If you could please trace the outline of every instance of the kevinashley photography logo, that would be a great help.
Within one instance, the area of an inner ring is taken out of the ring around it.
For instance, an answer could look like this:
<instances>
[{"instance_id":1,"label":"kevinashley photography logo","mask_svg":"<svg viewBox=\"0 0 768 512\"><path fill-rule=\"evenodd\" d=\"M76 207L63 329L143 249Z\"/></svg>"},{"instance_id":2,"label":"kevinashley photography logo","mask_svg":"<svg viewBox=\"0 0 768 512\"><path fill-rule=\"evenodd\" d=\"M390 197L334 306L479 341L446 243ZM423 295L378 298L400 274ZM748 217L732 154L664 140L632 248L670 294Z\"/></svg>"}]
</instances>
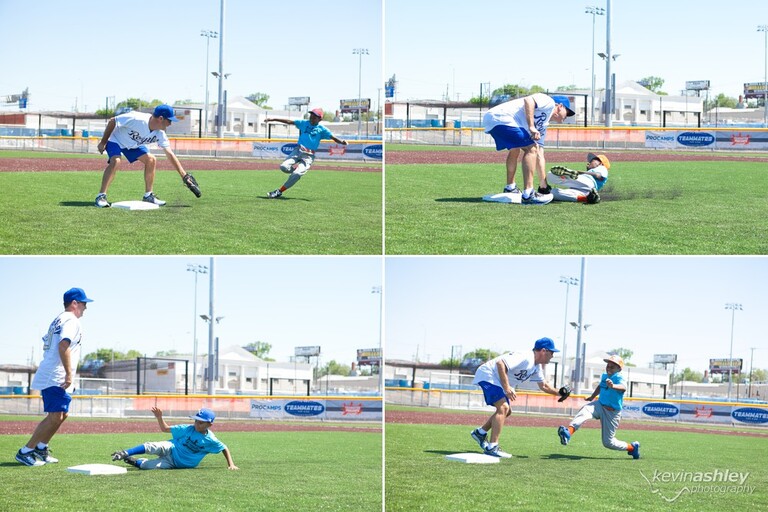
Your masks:
<instances>
[{"instance_id":1,"label":"kevinashley photography logo","mask_svg":"<svg viewBox=\"0 0 768 512\"><path fill-rule=\"evenodd\" d=\"M711 471L666 471L654 470L653 474L647 476L641 469L640 473L649 485L652 493L657 495L667 502L674 502L685 494L708 493L727 494L754 493L755 487L747 484L750 473L716 469ZM658 487L663 484L664 490Z\"/></svg>"}]
</instances>

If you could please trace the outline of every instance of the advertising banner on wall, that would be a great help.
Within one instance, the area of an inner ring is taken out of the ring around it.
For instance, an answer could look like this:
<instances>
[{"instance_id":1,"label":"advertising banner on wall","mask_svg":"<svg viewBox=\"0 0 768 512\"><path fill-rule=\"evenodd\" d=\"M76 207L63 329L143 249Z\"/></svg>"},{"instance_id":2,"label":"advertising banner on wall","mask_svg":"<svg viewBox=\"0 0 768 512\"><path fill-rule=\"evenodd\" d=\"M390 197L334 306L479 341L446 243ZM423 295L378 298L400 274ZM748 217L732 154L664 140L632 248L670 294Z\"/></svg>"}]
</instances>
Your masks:
<instances>
[{"instance_id":1,"label":"advertising banner on wall","mask_svg":"<svg viewBox=\"0 0 768 512\"><path fill-rule=\"evenodd\" d=\"M382 161L383 155L383 147L382 143L362 144L351 142L346 146L333 143L321 143L315 155L317 159L334 161L347 160ZM287 158L297 146L297 143L277 142L253 142L252 156L261 158L282 159Z\"/></svg>"},{"instance_id":2,"label":"advertising banner on wall","mask_svg":"<svg viewBox=\"0 0 768 512\"><path fill-rule=\"evenodd\" d=\"M768 406L760 405L740 406L705 403L658 401L625 400L622 418L664 421L680 421L707 424L717 423L728 424L739 424L768 427Z\"/></svg>"},{"instance_id":3,"label":"advertising banner on wall","mask_svg":"<svg viewBox=\"0 0 768 512\"><path fill-rule=\"evenodd\" d=\"M380 421L383 417L381 400L362 399L353 397L345 399L322 399L314 400L310 397L293 399L251 399L250 417L261 419L303 419Z\"/></svg>"},{"instance_id":4,"label":"advertising banner on wall","mask_svg":"<svg viewBox=\"0 0 768 512\"><path fill-rule=\"evenodd\" d=\"M662 131L646 130L645 135L645 147L659 149L768 149L768 134L757 132L747 132L738 130L728 131L678 131L672 130Z\"/></svg>"}]
</instances>

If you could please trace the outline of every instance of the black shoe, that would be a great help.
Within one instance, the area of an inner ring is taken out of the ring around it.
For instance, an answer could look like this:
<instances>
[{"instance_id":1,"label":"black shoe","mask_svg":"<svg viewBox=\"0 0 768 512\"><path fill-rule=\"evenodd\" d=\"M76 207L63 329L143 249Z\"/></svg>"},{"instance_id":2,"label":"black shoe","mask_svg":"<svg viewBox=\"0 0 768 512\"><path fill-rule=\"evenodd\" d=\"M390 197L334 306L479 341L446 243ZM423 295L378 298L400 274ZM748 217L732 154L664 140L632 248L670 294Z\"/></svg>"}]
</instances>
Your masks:
<instances>
[{"instance_id":1,"label":"black shoe","mask_svg":"<svg viewBox=\"0 0 768 512\"><path fill-rule=\"evenodd\" d=\"M549 194L553 191L552 190L551 186L547 185L548 186L544 187L539 186L538 189L539 194L543 194L544 195Z\"/></svg>"},{"instance_id":2,"label":"black shoe","mask_svg":"<svg viewBox=\"0 0 768 512\"><path fill-rule=\"evenodd\" d=\"M601 200L599 195L596 189L592 188L594 189L591 189L587 196L587 201L586 199L587 204L595 204L600 202Z\"/></svg>"},{"instance_id":3,"label":"black shoe","mask_svg":"<svg viewBox=\"0 0 768 512\"><path fill-rule=\"evenodd\" d=\"M123 460L127 460L125 459L129 456L125 450L119 450L121 451L117 451L112 454L112 460L114 461Z\"/></svg>"}]
</instances>

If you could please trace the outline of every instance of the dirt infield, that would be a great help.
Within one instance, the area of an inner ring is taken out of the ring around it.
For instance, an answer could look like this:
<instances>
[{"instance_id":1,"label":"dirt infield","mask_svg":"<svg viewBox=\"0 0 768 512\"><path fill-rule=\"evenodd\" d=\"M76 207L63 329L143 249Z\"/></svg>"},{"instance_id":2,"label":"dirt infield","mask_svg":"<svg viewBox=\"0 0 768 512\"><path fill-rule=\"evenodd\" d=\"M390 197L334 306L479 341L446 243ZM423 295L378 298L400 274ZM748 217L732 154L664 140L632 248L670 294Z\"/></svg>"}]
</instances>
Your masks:
<instances>
[{"instance_id":1,"label":"dirt infield","mask_svg":"<svg viewBox=\"0 0 768 512\"><path fill-rule=\"evenodd\" d=\"M466 413L452 412L445 410L426 408L422 411L386 410L386 423L427 424L454 425L465 425L470 428L483 424L488 417L487 413ZM768 438L768 431L764 432L736 427L727 430L720 428L712 428L674 424L665 425L640 421L624 420L620 423L622 428L647 431L666 431L700 433ZM512 427L550 427L554 429L563 424L567 424L568 418L562 417L554 417L536 416L524 414L514 414L507 419L505 425ZM598 429L601 424L597 421L591 421L584 424L582 428L593 428Z\"/></svg>"},{"instance_id":2,"label":"dirt infield","mask_svg":"<svg viewBox=\"0 0 768 512\"><path fill-rule=\"evenodd\" d=\"M336 425L325 423L310 424L306 423L298 424L289 422L277 423L264 423L255 421L217 421L212 429L216 432L257 432L298 431L307 432L314 431L337 432L379 433L383 430L378 426L360 426ZM116 419L109 421L66 421L59 430L57 434L87 434L110 433L159 433L156 420L120 420ZM16 434L23 435L31 435L38 423L34 421L0 421L0 435ZM177 421L168 419L170 425L185 423L182 419Z\"/></svg>"},{"instance_id":3,"label":"dirt infield","mask_svg":"<svg viewBox=\"0 0 768 512\"><path fill-rule=\"evenodd\" d=\"M0 172L31 172L54 171L102 171L106 164L106 159L84 158L0 158ZM209 170L242 170L279 171L279 162L244 159L240 160L232 159L209 159L185 158L181 158L184 169L188 171ZM329 162L318 162L313 165L311 169L320 170L354 172L381 172L382 166L375 164L341 164ZM143 164L135 161L132 165L123 160L119 171L143 171ZM163 157L158 157L157 162L157 170L174 170L172 164Z\"/></svg>"},{"instance_id":4,"label":"dirt infield","mask_svg":"<svg viewBox=\"0 0 768 512\"><path fill-rule=\"evenodd\" d=\"M505 156L491 148L486 151L470 150L464 151L460 150L434 151L423 150L419 151L398 150L386 152L386 164L479 164L486 163L503 165ZM727 154L708 153L696 154L665 151L617 151L605 150L600 152L605 154L610 158L612 165L624 162L718 161L731 161L768 162L768 157L764 153L758 154ZM569 150L545 150L547 161L555 163L584 161L588 152L584 150L579 151Z\"/></svg>"}]
</instances>

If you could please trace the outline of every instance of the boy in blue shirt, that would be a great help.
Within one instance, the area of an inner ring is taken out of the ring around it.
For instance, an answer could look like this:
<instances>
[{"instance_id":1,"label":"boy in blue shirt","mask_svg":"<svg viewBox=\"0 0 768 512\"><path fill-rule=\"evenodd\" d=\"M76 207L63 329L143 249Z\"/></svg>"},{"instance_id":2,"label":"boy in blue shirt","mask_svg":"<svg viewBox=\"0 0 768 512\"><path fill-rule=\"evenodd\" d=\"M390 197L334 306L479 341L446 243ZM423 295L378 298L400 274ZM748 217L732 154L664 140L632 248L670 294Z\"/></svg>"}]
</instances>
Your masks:
<instances>
[{"instance_id":1,"label":"boy in blue shirt","mask_svg":"<svg viewBox=\"0 0 768 512\"><path fill-rule=\"evenodd\" d=\"M195 468L208 453L223 453L227 461L228 469L233 470L239 469L234 463L228 449L209 429L215 419L215 415L212 410L203 408L194 416L189 417L195 420L194 425L179 425L169 426L164 420L160 409L153 407L151 410L157 420L161 430L172 435L172 439L168 441L147 443L125 450L117 451L112 454L112 461L121 460L140 469L148 470L153 469L166 469ZM136 458L133 456L145 453L160 455L155 459Z\"/></svg>"},{"instance_id":2,"label":"boy in blue shirt","mask_svg":"<svg viewBox=\"0 0 768 512\"><path fill-rule=\"evenodd\" d=\"M332 139L336 144L347 145L347 141L335 137L328 128L319 124L324 114L321 108L317 108L310 111L309 120L295 120L279 118L267 118L264 122L278 122L289 125L294 125L298 128L300 133L297 146L289 156L280 166L281 171L290 175L284 185L278 189L268 193L267 198L279 198L289 188L296 184L302 176L308 172L315 158L315 153L323 139Z\"/></svg>"},{"instance_id":3,"label":"boy in blue shirt","mask_svg":"<svg viewBox=\"0 0 768 512\"><path fill-rule=\"evenodd\" d=\"M558 427L558 434L562 445L567 445L571 437L588 418L601 419L602 441L604 447L615 450L624 450L635 459L639 459L639 453L640 443L636 441L630 444L616 439L615 435L618 428L623 407L623 396L626 390L625 379L620 373L624 365L623 359L617 355L612 355L606 359L606 373L602 374L600 382L591 395L585 399L590 403L583 406L578 412L568 427L562 426ZM599 395L598 402L592 401Z\"/></svg>"}]
</instances>

